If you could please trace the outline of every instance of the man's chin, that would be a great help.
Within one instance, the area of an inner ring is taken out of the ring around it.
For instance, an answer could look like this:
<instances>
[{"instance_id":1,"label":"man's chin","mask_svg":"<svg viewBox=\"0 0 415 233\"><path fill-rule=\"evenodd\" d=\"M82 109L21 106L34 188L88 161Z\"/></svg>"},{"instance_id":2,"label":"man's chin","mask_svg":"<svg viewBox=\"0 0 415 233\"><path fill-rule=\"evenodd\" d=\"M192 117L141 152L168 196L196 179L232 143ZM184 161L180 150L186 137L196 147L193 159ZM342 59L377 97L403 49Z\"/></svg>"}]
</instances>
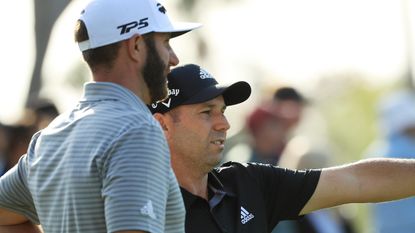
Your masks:
<instances>
[{"instance_id":1,"label":"man's chin","mask_svg":"<svg viewBox=\"0 0 415 233\"><path fill-rule=\"evenodd\" d=\"M215 155L214 159L212 159L212 164L215 166L219 165L222 161L224 156L223 157L223 153L221 151L220 153Z\"/></svg>"}]
</instances>

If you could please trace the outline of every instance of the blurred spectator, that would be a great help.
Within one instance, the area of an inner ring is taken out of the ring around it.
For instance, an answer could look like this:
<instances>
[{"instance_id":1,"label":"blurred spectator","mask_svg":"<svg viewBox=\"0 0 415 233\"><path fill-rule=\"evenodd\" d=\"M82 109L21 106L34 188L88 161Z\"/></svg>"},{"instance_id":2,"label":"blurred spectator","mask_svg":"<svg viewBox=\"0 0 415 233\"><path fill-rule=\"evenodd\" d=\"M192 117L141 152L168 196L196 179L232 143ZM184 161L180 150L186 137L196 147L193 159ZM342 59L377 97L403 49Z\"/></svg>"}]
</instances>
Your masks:
<instances>
[{"instance_id":1,"label":"blurred spectator","mask_svg":"<svg viewBox=\"0 0 415 233\"><path fill-rule=\"evenodd\" d=\"M301 119L303 112L304 106L307 102L303 96L295 89L291 87L283 87L276 90L273 97L273 102L275 107L275 111L279 116L283 123L284 127L290 130L297 126Z\"/></svg>"},{"instance_id":2,"label":"blurred spectator","mask_svg":"<svg viewBox=\"0 0 415 233\"><path fill-rule=\"evenodd\" d=\"M276 90L271 101L262 104L252 111L249 115L246 122L246 128L234 136L228 139L225 152L225 160L234 160L242 162L247 162L242 159L237 159L235 155L226 155L230 149L237 144L244 144L248 145L250 157L245 159L248 161L273 164L277 164L279 157L284 149L287 142L293 130L300 121L306 101L302 95L295 89L291 87L282 87ZM234 139L241 139L238 141Z\"/></svg>"},{"instance_id":3,"label":"blurred spectator","mask_svg":"<svg viewBox=\"0 0 415 233\"><path fill-rule=\"evenodd\" d=\"M292 220L282 221L271 233L355 233L355 230L350 219L341 214L340 209L341 207L324 209L307 214L301 220ZM305 137L296 136L287 144L287 148L282 155L279 166L294 169L313 169L329 167L334 165L333 159L329 156L326 146L325 149L317 149L311 145L311 142Z\"/></svg>"},{"instance_id":4,"label":"blurred spectator","mask_svg":"<svg viewBox=\"0 0 415 233\"><path fill-rule=\"evenodd\" d=\"M2 176L6 171L7 164L7 160L6 156L9 143L9 138L10 140L8 128L4 125L0 123L0 176Z\"/></svg>"},{"instance_id":5,"label":"blurred spectator","mask_svg":"<svg viewBox=\"0 0 415 233\"><path fill-rule=\"evenodd\" d=\"M30 109L27 109L26 113L23 118L13 125L4 125L0 124L0 176L16 164L21 156L26 153L32 135L36 132L46 127L59 113L57 108L51 101L44 99L39 99L38 101L34 102Z\"/></svg>"},{"instance_id":6,"label":"blurred spectator","mask_svg":"<svg viewBox=\"0 0 415 233\"><path fill-rule=\"evenodd\" d=\"M34 120L33 124L34 128L33 130L36 132L46 127L53 119L59 115L59 112L57 108L54 103L53 104L50 100L44 99L40 99L33 105L32 110L34 114L33 116Z\"/></svg>"},{"instance_id":7,"label":"blurred spectator","mask_svg":"<svg viewBox=\"0 0 415 233\"><path fill-rule=\"evenodd\" d=\"M21 156L26 153L32 134L32 127L28 125L20 124L15 124L17 125L7 126L8 134L9 138L6 152L5 157L6 155L6 171L13 167L18 161Z\"/></svg>"},{"instance_id":8,"label":"blurred spectator","mask_svg":"<svg viewBox=\"0 0 415 233\"><path fill-rule=\"evenodd\" d=\"M290 128L286 125L285 126L281 116L275 111L277 110L273 103L263 105L254 110L249 116L247 122L248 131L252 137L251 142L252 149L250 161L255 162L266 163L276 165L282 152L285 147L287 141Z\"/></svg>"},{"instance_id":9,"label":"blurred spectator","mask_svg":"<svg viewBox=\"0 0 415 233\"><path fill-rule=\"evenodd\" d=\"M408 90L401 90L385 96L379 101L378 113L379 125L381 132L380 136L370 147L367 154L371 157L380 156L399 158L415 158L415 94ZM415 233L415 198L408 198L399 201L387 202L373 205L374 233Z\"/></svg>"}]
</instances>

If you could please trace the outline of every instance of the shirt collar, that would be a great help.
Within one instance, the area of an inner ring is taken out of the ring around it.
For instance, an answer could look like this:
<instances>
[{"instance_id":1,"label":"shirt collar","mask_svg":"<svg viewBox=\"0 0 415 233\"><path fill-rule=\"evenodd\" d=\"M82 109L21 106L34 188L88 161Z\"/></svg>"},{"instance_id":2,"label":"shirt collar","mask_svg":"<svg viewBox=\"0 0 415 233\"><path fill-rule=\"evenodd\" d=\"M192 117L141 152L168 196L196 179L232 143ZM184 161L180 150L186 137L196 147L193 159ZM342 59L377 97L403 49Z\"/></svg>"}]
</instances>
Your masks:
<instances>
[{"instance_id":1,"label":"shirt collar","mask_svg":"<svg viewBox=\"0 0 415 233\"><path fill-rule=\"evenodd\" d=\"M234 192L232 191L230 187L227 187L223 185L223 184L214 172L210 172L208 175L208 184L210 189L211 187L212 191L218 190L219 192L223 192L230 196L235 196Z\"/></svg>"},{"instance_id":2,"label":"shirt collar","mask_svg":"<svg viewBox=\"0 0 415 233\"><path fill-rule=\"evenodd\" d=\"M229 188L225 187L216 175L212 172L211 171L208 175L208 184L209 192L210 190L213 194L209 200L209 205L211 210L212 209L222 201L225 196L234 197L235 197L235 194ZM192 204L198 199L200 199L201 198L189 192L185 189L181 187L180 187L184 201L186 210L187 211L191 208Z\"/></svg>"},{"instance_id":3,"label":"shirt collar","mask_svg":"<svg viewBox=\"0 0 415 233\"><path fill-rule=\"evenodd\" d=\"M89 101L116 100L129 105L133 109L144 110L150 112L148 108L144 102L136 95L128 89L120 85L114 83L108 82L88 82L84 84L84 92L80 102Z\"/></svg>"}]
</instances>

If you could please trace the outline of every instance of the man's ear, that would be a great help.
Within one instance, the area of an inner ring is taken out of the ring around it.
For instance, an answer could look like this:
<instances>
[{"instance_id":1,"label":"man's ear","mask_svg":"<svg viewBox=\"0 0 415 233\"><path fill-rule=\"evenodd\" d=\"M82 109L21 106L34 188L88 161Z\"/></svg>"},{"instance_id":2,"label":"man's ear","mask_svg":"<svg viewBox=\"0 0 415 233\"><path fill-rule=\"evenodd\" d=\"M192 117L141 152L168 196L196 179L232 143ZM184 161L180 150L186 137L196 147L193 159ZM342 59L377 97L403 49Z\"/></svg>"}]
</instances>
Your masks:
<instances>
[{"instance_id":1,"label":"man's ear","mask_svg":"<svg viewBox=\"0 0 415 233\"><path fill-rule=\"evenodd\" d=\"M154 118L158 121L160 125L163 130L164 131L168 131L168 128L165 121L165 116L163 114L159 113L155 113L154 115L153 113Z\"/></svg>"},{"instance_id":2,"label":"man's ear","mask_svg":"<svg viewBox=\"0 0 415 233\"><path fill-rule=\"evenodd\" d=\"M142 55L144 52L144 40L142 36L138 34L136 34L129 39L127 40L128 52L129 55L133 60L138 61L141 59Z\"/></svg>"}]
</instances>

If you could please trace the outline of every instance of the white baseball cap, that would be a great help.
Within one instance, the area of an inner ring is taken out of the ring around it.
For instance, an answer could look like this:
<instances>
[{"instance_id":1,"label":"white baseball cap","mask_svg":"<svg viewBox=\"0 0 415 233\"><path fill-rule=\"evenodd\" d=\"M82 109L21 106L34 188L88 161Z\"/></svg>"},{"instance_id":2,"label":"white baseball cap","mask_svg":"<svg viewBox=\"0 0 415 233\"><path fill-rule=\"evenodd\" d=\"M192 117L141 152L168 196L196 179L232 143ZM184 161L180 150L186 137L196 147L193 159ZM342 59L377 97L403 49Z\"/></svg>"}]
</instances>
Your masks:
<instances>
[{"instance_id":1,"label":"white baseball cap","mask_svg":"<svg viewBox=\"0 0 415 233\"><path fill-rule=\"evenodd\" d=\"M107 45L131 38L135 34L143 35L151 32L172 33L172 37L178 36L201 26L199 23L175 22L171 22L163 5L155 0L91 0L81 13L79 19L83 21L88 32L89 40L78 43L80 50L83 51Z\"/></svg>"}]
</instances>

